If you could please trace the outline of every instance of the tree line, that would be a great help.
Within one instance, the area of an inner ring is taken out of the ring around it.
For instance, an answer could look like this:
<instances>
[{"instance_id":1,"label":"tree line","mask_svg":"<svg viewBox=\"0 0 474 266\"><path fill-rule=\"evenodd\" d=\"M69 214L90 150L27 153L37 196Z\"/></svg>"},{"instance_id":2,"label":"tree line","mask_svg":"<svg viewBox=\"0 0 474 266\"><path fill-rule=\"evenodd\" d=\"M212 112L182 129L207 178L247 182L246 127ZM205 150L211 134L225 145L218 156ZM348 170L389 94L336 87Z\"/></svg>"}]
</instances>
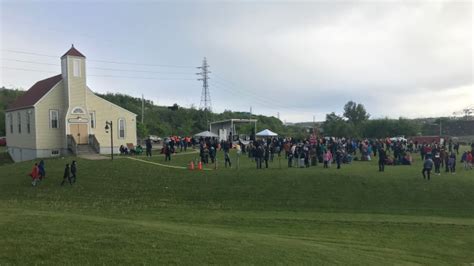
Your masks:
<instances>
[{"instance_id":1,"label":"tree line","mask_svg":"<svg viewBox=\"0 0 474 266\"><path fill-rule=\"evenodd\" d=\"M325 135L337 137L351 137L382 138L394 136L413 136L421 134L421 127L416 121L402 118L396 119L382 118L384 119L369 119L370 115L366 110L363 104L359 104L350 100L344 106L342 116L337 115L333 112L326 115L326 119L322 126Z\"/></svg>"}]
</instances>

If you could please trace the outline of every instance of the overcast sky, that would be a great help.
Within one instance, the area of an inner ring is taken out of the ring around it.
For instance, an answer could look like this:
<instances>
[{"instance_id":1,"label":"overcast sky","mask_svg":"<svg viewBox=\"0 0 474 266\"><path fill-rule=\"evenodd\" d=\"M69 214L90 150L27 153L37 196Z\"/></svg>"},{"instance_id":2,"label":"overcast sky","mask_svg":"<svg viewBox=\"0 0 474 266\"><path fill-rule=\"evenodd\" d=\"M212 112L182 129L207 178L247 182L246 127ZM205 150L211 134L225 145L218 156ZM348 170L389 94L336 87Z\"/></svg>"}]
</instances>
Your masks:
<instances>
[{"instance_id":1,"label":"overcast sky","mask_svg":"<svg viewBox=\"0 0 474 266\"><path fill-rule=\"evenodd\" d=\"M60 57L72 44L87 57L87 84L96 92L119 92L138 97L142 95L161 105L199 106L202 87L195 74L204 56L208 59L211 71L210 90L213 110L221 113L224 109L247 112L252 105L253 113L280 116L281 120L291 122L321 120L330 112L342 113L343 106L349 99L364 104L372 117L411 117L446 116L474 104L473 61L473 3L469 1L318 1L309 2L238 1L167 1L163 2L141 1L10 1L0 0L1 17L0 86L29 88L37 81L60 73Z\"/></svg>"}]
</instances>

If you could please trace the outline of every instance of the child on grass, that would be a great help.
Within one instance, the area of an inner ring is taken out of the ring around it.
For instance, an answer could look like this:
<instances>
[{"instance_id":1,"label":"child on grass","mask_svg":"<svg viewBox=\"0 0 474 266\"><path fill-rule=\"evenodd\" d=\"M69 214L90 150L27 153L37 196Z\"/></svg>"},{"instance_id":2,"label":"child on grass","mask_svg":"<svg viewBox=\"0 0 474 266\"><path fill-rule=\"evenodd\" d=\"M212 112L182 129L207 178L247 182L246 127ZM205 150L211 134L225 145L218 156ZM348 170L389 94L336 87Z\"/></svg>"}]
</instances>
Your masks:
<instances>
[{"instance_id":1,"label":"child on grass","mask_svg":"<svg viewBox=\"0 0 474 266\"><path fill-rule=\"evenodd\" d=\"M64 171L63 177L63 181L61 182L61 186L63 186L66 180L66 178L69 182L71 186L72 184L71 180L70 169L69 164L66 164Z\"/></svg>"},{"instance_id":2,"label":"child on grass","mask_svg":"<svg viewBox=\"0 0 474 266\"><path fill-rule=\"evenodd\" d=\"M39 182L39 172L38 165L39 164L35 163L32 170L30 174L29 174L32 179L32 186L35 187Z\"/></svg>"}]
</instances>

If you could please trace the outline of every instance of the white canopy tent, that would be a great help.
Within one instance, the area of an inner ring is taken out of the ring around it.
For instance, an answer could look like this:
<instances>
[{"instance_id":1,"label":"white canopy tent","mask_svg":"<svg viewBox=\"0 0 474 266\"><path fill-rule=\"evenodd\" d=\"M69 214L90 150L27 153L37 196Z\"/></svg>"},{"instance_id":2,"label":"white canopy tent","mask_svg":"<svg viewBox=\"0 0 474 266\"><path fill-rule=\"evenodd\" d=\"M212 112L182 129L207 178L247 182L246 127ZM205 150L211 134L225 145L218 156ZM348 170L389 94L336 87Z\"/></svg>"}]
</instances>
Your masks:
<instances>
[{"instance_id":1,"label":"white canopy tent","mask_svg":"<svg viewBox=\"0 0 474 266\"><path fill-rule=\"evenodd\" d=\"M263 130L257 133L256 134L257 137L274 137L278 136L278 134L268 129L264 129L266 130Z\"/></svg>"},{"instance_id":2,"label":"white canopy tent","mask_svg":"<svg viewBox=\"0 0 474 266\"><path fill-rule=\"evenodd\" d=\"M218 137L218 135L213 133L209 131L205 131L198 133L193 136L197 137Z\"/></svg>"}]
</instances>

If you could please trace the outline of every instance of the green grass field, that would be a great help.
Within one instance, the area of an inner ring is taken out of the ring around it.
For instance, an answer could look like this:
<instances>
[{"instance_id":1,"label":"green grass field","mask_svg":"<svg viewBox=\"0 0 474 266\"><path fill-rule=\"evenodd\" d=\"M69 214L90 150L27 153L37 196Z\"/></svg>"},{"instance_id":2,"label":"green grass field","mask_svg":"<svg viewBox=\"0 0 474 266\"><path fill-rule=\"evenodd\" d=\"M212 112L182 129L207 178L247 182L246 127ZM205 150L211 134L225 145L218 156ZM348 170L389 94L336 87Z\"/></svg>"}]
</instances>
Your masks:
<instances>
[{"instance_id":1,"label":"green grass field","mask_svg":"<svg viewBox=\"0 0 474 266\"><path fill-rule=\"evenodd\" d=\"M152 164L122 157L115 160L93 161L78 159L78 182L73 186L60 186L64 164L76 158L46 160L47 178L39 187L32 188L28 176L33 162L0 165L0 265L13 264L109 264L314 264L466 264L474 263L474 171L464 171L459 163L457 175L443 173L429 181L422 180L420 159L412 166L387 166L385 173L379 173L376 162L356 162L341 169L323 169L321 165L307 169L288 169L284 159L280 170L278 160L271 164L270 169L256 170L249 158L241 157L239 169L225 169L221 163L218 170L192 171L163 167L152 163L165 164L163 155L157 155L151 159L137 157ZM175 155L169 165L184 166L198 154Z\"/></svg>"}]
</instances>

